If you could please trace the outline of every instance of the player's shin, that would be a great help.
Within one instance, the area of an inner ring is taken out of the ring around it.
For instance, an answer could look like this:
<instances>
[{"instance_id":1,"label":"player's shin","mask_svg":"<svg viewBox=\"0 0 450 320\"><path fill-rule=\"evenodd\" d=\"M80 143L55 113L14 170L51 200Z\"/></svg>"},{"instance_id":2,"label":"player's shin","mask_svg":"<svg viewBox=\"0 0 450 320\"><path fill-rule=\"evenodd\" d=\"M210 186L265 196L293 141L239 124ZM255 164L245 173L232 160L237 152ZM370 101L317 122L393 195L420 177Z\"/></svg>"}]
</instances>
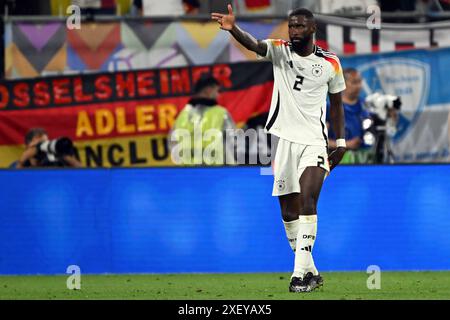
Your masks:
<instances>
[{"instance_id":1,"label":"player's shin","mask_svg":"<svg viewBox=\"0 0 450 320\"><path fill-rule=\"evenodd\" d=\"M296 250L297 236L299 229L299 219L298 219L291 221L287 221L283 220L283 222L287 238L289 242L289 244L294 253L295 253Z\"/></svg>"},{"instance_id":2,"label":"player's shin","mask_svg":"<svg viewBox=\"0 0 450 320\"><path fill-rule=\"evenodd\" d=\"M317 215L300 215L299 220L299 228L297 236L294 271L292 277L303 277L307 272L311 272L315 275L319 274L318 273L313 260L312 253L313 248L316 237L317 231Z\"/></svg>"}]
</instances>

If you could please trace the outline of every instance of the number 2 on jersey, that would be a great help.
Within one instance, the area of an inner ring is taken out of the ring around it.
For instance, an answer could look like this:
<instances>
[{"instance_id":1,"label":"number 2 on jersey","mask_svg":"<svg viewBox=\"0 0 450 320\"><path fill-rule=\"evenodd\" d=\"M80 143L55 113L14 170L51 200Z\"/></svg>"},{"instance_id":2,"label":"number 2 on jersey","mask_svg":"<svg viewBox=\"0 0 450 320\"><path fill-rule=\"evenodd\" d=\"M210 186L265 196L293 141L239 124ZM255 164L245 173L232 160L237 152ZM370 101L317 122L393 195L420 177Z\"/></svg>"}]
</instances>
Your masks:
<instances>
[{"instance_id":1,"label":"number 2 on jersey","mask_svg":"<svg viewBox=\"0 0 450 320\"><path fill-rule=\"evenodd\" d=\"M293 89L299 91L301 91L301 87L300 87L303 83L304 78L305 77L297 75L299 76L296 76L296 79L298 80L295 81Z\"/></svg>"},{"instance_id":2,"label":"number 2 on jersey","mask_svg":"<svg viewBox=\"0 0 450 320\"><path fill-rule=\"evenodd\" d=\"M319 162L318 160L317 166L320 167L324 166L325 165L325 161L324 157L320 156L318 156Z\"/></svg>"}]
</instances>

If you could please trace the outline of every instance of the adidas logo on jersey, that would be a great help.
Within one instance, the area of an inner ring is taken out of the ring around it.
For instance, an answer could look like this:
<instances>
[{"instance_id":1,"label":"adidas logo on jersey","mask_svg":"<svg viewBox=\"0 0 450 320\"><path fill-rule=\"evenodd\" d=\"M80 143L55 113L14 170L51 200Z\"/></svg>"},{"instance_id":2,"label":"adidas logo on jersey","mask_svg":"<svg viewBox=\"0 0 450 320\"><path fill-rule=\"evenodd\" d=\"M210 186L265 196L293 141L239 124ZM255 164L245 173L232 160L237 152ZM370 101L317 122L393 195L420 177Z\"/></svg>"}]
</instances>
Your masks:
<instances>
[{"instance_id":1,"label":"adidas logo on jersey","mask_svg":"<svg viewBox=\"0 0 450 320\"><path fill-rule=\"evenodd\" d=\"M289 68L292 68L293 70L294 66L293 61L291 60L289 60L285 62L291 67ZM299 69L298 70L302 71L306 68L299 66L295 66Z\"/></svg>"}]
</instances>

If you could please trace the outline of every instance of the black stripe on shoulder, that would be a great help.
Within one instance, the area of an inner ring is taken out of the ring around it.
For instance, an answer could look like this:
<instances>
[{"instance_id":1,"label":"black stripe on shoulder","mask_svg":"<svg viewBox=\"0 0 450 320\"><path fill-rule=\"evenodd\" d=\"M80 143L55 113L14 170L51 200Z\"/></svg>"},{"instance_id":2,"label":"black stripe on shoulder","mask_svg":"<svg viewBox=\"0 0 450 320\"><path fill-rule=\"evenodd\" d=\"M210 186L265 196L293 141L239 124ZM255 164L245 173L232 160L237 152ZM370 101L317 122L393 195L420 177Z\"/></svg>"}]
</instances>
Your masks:
<instances>
[{"instance_id":1,"label":"black stripe on shoulder","mask_svg":"<svg viewBox=\"0 0 450 320\"><path fill-rule=\"evenodd\" d=\"M316 56L322 57L325 58L326 56L329 57L336 57L336 54L332 52L326 50L316 45L315 48L314 52Z\"/></svg>"},{"instance_id":2,"label":"black stripe on shoulder","mask_svg":"<svg viewBox=\"0 0 450 320\"><path fill-rule=\"evenodd\" d=\"M280 106L280 94L278 90L277 94L278 94L276 107L274 113L271 118L266 127L266 129L268 132L273 125L278 115Z\"/></svg>"}]
</instances>

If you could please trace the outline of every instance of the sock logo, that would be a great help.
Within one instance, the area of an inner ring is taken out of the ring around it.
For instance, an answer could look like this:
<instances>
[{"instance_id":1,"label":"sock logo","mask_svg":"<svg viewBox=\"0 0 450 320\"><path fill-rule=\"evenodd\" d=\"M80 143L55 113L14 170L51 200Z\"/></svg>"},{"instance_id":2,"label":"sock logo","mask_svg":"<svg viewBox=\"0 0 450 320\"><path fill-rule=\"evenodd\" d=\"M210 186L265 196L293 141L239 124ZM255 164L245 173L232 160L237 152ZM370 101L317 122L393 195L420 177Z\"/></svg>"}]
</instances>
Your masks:
<instances>
[{"instance_id":1,"label":"sock logo","mask_svg":"<svg viewBox=\"0 0 450 320\"><path fill-rule=\"evenodd\" d=\"M310 239L315 240L315 236L313 235L303 235L303 239Z\"/></svg>"},{"instance_id":2,"label":"sock logo","mask_svg":"<svg viewBox=\"0 0 450 320\"><path fill-rule=\"evenodd\" d=\"M309 246L307 246L303 248L300 249L304 251L312 252L312 248L311 245Z\"/></svg>"}]
</instances>

